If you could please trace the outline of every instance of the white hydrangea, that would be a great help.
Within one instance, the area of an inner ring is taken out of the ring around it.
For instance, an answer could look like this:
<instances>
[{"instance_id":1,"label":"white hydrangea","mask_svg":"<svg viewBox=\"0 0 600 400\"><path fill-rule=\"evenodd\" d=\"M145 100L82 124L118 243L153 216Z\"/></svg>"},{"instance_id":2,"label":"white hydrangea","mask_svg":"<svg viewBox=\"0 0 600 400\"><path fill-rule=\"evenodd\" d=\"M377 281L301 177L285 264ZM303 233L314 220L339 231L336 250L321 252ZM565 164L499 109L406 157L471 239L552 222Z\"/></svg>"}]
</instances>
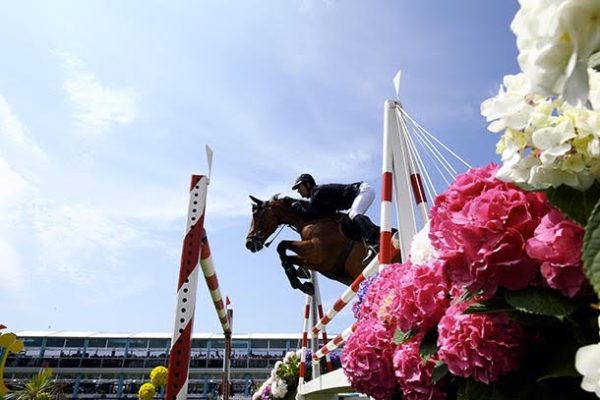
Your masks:
<instances>
[{"instance_id":1,"label":"white hydrangea","mask_svg":"<svg viewBox=\"0 0 600 400\"><path fill-rule=\"evenodd\" d=\"M576 353L575 360L575 365L576 369L583 377L581 384L582 389L589 392L595 392L596 396L600 398L600 343L581 347Z\"/></svg>"},{"instance_id":2,"label":"white hydrangea","mask_svg":"<svg viewBox=\"0 0 600 400\"><path fill-rule=\"evenodd\" d=\"M600 107L593 109L572 106L559 99L537 95L528 91L528 85L525 73L505 77L504 84L496 96L482 102L481 111L490 124L489 129L493 132L505 131L497 146L497 153L501 154L502 165L497 174L498 178L502 180L528 184L540 190L565 185L581 190L589 188L595 180L600 178ZM596 104L600 103L597 93L600 89L600 73L590 73L591 100Z\"/></svg>"},{"instance_id":3,"label":"white hydrangea","mask_svg":"<svg viewBox=\"0 0 600 400\"><path fill-rule=\"evenodd\" d=\"M432 245L428 235L429 235L429 221L413 238L410 249L409 257L413 264L420 265L425 264L431 260L437 258L438 253Z\"/></svg>"},{"instance_id":4,"label":"white hydrangea","mask_svg":"<svg viewBox=\"0 0 600 400\"><path fill-rule=\"evenodd\" d=\"M589 90L588 69L589 56L600 50L600 0L519 0L521 6L510 26L517 38L517 46L519 50L518 60L522 70L530 81L534 92L546 96L562 96L570 104L582 107L586 102Z\"/></svg>"},{"instance_id":5,"label":"white hydrangea","mask_svg":"<svg viewBox=\"0 0 600 400\"><path fill-rule=\"evenodd\" d=\"M284 363L280 360L275 363L270 375L272 379L274 379L278 376L276 374L279 367Z\"/></svg>"},{"instance_id":6,"label":"white hydrangea","mask_svg":"<svg viewBox=\"0 0 600 400\"><path fill-rule=\"evenodd\" d=\"M600 398L600 343L586 346L580 348L576 353L575 365L578 372L583 375L581 386L582 389L589 392L595 392L596 396Z\"/></svg>"},{"instance_id":7,"label":"white hydrangea","mask_svg":"<svg viewBox=\"0 0 600 400\"><path fill-rule=\"evenodd\" d=\"M594 110L600 110L600 73L592 69L588 72L590 72L590 89L589 100Z\"/></svg>"},{"instance_id":8,"label":"white hydrangea","mask_svg":"<svg viewBox=\"0 0 600 400\"><path fill-rule=\"evenodd\" d=\"M288 388L287 383L283 379L276 377L274 377L271 386L271 393L274 398L283 398L287 394Z\"/></svg>"}]
</instances>

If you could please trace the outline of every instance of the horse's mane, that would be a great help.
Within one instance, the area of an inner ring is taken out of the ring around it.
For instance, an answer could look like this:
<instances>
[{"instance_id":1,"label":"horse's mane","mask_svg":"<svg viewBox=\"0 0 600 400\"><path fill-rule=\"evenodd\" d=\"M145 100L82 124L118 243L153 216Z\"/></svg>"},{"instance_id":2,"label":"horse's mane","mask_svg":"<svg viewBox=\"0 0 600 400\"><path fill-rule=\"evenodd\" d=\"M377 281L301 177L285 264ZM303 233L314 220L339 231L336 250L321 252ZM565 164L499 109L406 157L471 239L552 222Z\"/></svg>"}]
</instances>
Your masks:
<instances>
[{"instance_id":1,"label":"horse's mane","mask_svg":"<svg viewBox=\"0 0 600 400\"><path fill-rule=\"evenodd\" d=\"M308 201L306 200L293 198L288 196L283 196L279 193L277 193L270 198L269 201L283 201L285 205L291 207L292 204L296 202L300 202L308 204Z\"/></svg>"},{"instance_id":2,"label":"horse's mane","mask_svg":"<svg viewBox=\"0 0 600 400\"><path fill-rule=\"evenodd\" d=\"M308 200L300 199L295 198L287 196L283 196L279 193L272 196L268 201L282 201L287 207L292 208L292 204L298 202L305 203L306 205L310 202ZM336 212L331 214L320 216L314 220L328 219L332 218L339 221L346 214L341 212Z\"/></svg>"}]
</instances>

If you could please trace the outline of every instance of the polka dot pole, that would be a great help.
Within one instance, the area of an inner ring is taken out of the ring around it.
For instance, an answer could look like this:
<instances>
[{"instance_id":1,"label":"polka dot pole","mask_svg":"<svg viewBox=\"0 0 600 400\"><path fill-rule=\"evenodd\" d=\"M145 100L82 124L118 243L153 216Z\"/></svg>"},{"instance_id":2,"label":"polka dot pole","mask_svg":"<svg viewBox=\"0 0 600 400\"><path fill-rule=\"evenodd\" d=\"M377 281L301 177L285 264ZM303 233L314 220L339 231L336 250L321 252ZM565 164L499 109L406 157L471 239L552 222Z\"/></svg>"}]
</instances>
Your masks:
<instances>
[{"instance_id":1,"label":"polka dot pole","mask_svg":"<svg viewBox=\"0 0 600 400\"><path fill-rule=\"evenodd\" d=\"M169 356L168 380L166 395L166 400L182 400L187 398L188 379L191 350L191 340L198 282L198 276L202 243L204 235L204 220L207 190L208 178L202 175L193 175L191 179L187 226L183 244L177 291L177 300L176 317Z\"/></svg>"}]
</instances>

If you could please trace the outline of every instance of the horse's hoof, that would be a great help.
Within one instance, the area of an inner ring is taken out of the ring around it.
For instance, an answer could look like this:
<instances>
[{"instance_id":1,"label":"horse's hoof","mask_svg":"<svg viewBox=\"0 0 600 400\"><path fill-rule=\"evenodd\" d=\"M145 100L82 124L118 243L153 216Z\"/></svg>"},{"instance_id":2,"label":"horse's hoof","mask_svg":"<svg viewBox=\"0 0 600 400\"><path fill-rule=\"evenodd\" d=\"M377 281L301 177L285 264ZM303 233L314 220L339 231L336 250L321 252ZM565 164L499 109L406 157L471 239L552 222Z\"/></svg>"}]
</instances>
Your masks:
<instances>
[{"instance_id":1,"label":"horse's hoof","mask_svg":"<svg viewBox=\"0 0 600 400\"><path fill-rule=\"evenodd\" d=\"M308 270L304 267L300 266L297 270L297 276L301 279L308 279L310 278L310 274Z\"/></svg>"},{"instance_id":2,"label":"horse's hoof","mask_svg":"<svg viewBox=\"0 0 600 400\"><path fill-rule=\"evenodd\" d=\"M301 288L302 292L310 296L313 296L314 294L314 287L312 283L310 282L304 282Z\"/></svg>"}]
</instances>

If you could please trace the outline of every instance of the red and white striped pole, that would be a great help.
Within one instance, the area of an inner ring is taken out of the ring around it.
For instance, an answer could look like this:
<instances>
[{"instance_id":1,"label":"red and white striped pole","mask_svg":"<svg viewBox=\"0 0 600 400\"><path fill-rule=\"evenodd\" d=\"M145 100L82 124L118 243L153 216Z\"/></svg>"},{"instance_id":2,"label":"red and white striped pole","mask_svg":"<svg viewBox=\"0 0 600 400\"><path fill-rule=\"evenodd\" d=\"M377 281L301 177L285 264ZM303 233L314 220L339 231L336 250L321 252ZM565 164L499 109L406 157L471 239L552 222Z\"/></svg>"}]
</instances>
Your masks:
<instances>
[{"instance_id":1,"label":"red and white striped pole","mask_svg":"<svg viewBox=\"0 0 600 400\"><path fill-rule=\"evenodd\" d=\"M208 240L205 233L202 241L201 258L200 263L205 280L218 317L219 319L224 333L231 333L230 323L228 319L227 310L220 291L218 279L212 257Z\"/></svg>"},{"instance_id":2,"label":"red and white striped pole","mask_svg":"<svg viewBox=\"0 0 600 400\"><path fill-rule=\"evenodd\" d=\"M328 355L336 349L346 341L354 331L356 327L356 323L355 323L349 327L340 334L335 337L332 341L326 344L313 355L312 360L313 363L317 363L319 359L323 357Z\"/></svg>"},{"instance_id":3,"label":"red and white striped pole","mask_svg":"<svg viewBox=\"0 0 600 400\"><path fill-rule=\"evenodd\" d=\"M320 321L324 316L322 302L318 280L318 275L315 273L313 273L313 281L316 299L318 315ZM333 365L331 361L330 355L326 355L326 368L327 372L333 371ZM324 326L321 332L322 336L323 344L325 345L329 342L326 328Z\"/></svg>"},{"instance_id":4,"label":"red and white striped pole","mask_svg":"<svg viewBox=\"0 0 600 400\"><path fill-rule=\"evenodd\" d=\"M345 290L332 307L325 315L321 317L319 321L312 329L312 334L315 335L320 331L342 310L349 304L356 295L362 282L368 278L374 275L378 272L379 263L376 257L367 265L360 275L356 277L352 284L347 288ZM390 259L394 259L399 253L399 249L393 246L391 253Z\"/></svg>"},{"instance_id":5,"label":"red and white striped pole","mask_svg":"<svg viewBox=\"0 0 600 400\"><path fill-rule=\"evenodd\" d=\"M301 387L304 382L306 370L306 352L308 344L308 329L310 313L311 296L306 295L306 301L304 310L304 314L302 334L302 339L300 356L299 371L299 380L298 387Z\"/></svg>"},{"instance_id":6,"label":"red and white striped pole","mask_svg":"<svg viewBox=\"0 0 600 400\"><path fill-rule=\"evenodd\" d=\"M326 326L355 296L359 289L361 283L367 278L377 273L378 262L376 258L374 258L363 271L361 274L357 276L351 285L346 288L342 294L327 313L326 315L322 316L317 324L312 329L312 334L315 335Z\"/></svg>"},{"instance_id":7,"label":"red and white striped pole","mask_svg":"<svg viewBox=\"0 0 600 400\"><path fill-rule=\"evenodd\" d=\"M379 259L380 269L391 263L392 239L392 205L393 183L393 158L391 134L392 128L390 115L398 104L392 100L385 101L384 112L384 127L383 146L382 169L381 205L380 224L380 240Z\"/></svg>"},{"instance_id":8,"label":"red and white striped pole","mask_svg":"<svg viewBox=\"0 0 600 400\"><path fill-rule=\"evenodd\" d=\"M166 400L183 400L187 398L187 393L193 322L197 292L200 255L204 233L204 222L208 177L201 175L193 175L191 179L187 226L183 245L178 283L176 317L169 356L168 380L166 395Z\"/></svg>"},{"instance_id":9,"label":"red and white striped pole","mask_svg":"<svg viewBox=\"0 0 600 400\"><path fill-rule=\"evenodd\" d=\"M223 374L222 382L223 392L222 390L224 400L228 400L230 396L230 367L232 348L232 335L231 331L233 320L233 311L230 307L230 301L228 297L226 297L227 316L230 330L227 332L224 331L224 345Z\"/></svg>"},{"instance_id":10,"label":"red and white striped pole","mask_svg":"<svg viewBox=\"0 0 600 400\"><path fill-rule=\"evenodd\" d=\"M426 195L420 173L417 167L414 159L414 155L416 151L410 140L409 134L405 118L403 114L403 110L396 108L396 117L399 124L400 137L404 142L406 148L411 147L414 151L406 151L407 164L411 187L416 205L420 212L423 223L429 221L429 215Z\"/></svg>"}]
</instances>

